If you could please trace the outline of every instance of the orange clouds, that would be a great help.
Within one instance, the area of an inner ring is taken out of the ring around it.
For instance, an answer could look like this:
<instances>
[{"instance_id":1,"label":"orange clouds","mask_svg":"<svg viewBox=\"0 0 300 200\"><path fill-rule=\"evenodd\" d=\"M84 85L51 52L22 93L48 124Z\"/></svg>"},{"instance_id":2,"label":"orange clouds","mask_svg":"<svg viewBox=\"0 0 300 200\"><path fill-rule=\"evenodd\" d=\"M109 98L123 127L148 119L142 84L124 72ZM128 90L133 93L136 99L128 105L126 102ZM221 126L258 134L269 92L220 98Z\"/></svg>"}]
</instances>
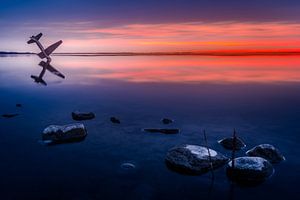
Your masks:
<instances>
[{"instance_id":1,"label":"orange clouds","mask_svg":"<svg viewBox=\"0 0 300 200\"><path fill-rule=\"evenodd\" d=\"M87 33L95 33L108 34L122 36L132 36L157 38L166 37L178 37L182 36L187 37L203 37L218 36L235 37L246 36L255 37L278 36L299 36L300 26L299 24L274 22L267 23L252 23L230 22L223 22L218 23L178 23L156 24L132 24L115 27L105 28L96 28L81 30L78 32Z\"/></svg>"},{"instance_id":2,"label":"orange clouds","mask_svg":"<svg viewBox=\"0 0 300 200\"><path fill-rule=\"evenodd\" d=\"M91 25L88 27L81 27L77 25L65 31L70 34L76 34L76 36L71 36L65 40L67 51L88 51L99 52L112 51L116 52L123 51L144 51L148 52L159 51L180 51L185 50L189 51L200 50L249 49L300 49L300 24L279 22L252 23L230 22L208 23L192 22L194 23L176 23L154 24L131 24L112 27L102 27L99 25Z\"/></svg>"}]
</instances>

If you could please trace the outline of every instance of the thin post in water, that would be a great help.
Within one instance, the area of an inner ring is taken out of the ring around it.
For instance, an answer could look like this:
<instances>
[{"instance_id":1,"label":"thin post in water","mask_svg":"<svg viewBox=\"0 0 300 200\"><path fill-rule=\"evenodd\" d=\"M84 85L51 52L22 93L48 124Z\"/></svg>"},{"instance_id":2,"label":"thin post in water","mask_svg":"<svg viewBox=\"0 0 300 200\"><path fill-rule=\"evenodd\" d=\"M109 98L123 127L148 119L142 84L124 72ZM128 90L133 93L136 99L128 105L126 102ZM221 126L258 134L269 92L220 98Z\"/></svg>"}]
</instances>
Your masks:
<instances>
[{"instance_id":1,"label":"thin post in water","mask_svg":"<svg viewBox=\"0 0 300 200\"><path fill-rule=\"evenodd\" d=\"M232 157L231 158L232 162L232 166L230 167L234 168L235 166L235 162L234 161L235 157L236 143L237 138L236 135L236 131L234 127L233 136L233 142Z\"/></svg>"},{"instance_id":2,"label":"thin post in water","mask_svg":"<svg viewBox=\"0 0 300 200\"><path fill-rule=\"evenodd\" d=\"M210 151L208 147L207 139L205 130L203 130L204 139L205 141L205 145L207 149L208 153L210 166L212 177L213 181L214 179L214 174L212 161Z\"/></svg>"}]
</instances>

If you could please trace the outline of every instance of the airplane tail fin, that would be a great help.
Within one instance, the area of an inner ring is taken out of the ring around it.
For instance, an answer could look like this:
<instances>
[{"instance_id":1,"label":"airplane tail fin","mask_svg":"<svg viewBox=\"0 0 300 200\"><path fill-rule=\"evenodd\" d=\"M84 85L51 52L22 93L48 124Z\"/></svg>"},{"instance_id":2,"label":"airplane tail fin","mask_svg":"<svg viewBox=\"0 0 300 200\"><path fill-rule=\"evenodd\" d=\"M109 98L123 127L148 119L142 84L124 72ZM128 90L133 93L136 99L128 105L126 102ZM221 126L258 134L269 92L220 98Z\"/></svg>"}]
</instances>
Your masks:
<instances>
[{"instance_id":1,"label":"airplane tail fin","mask_svg":"<svg viewBox=\"0 0 300 200\"><path fill-rule=\"evenodd\" d=\"M38 65L42 67L48 68L46 67L50 64L48 62L48 65L45 61L41 61Z\"/></svg>"},{"instance_id":2,"label":"airplane tail fin","mask_svg":"<svg viewBox=\"0 0 300 200\"><path fill-rule=\"evenodd\" d=\"M33 39L29 39L31 40L27 41L27 45L28 44L34 43L34 40Z\"/></svg>"},{"instance_id":3,"label":"airplane tail fin","mask_svg":"<svg viewBox=\"0 0 300 200\"><path fill-rule=\"evenodd\" d=\"M47 84L43 79L37 76L31 75L31 77L36 83L40 83L46 86Z\"/></svg>"},{"instance_id":4,"label":"airplane tail fin","mask_svg":"<svg viewBox=\"0 0 300 200\"><path fill-rule=\"evenodd\" d=\"M38 35L30 37L31 39L28 41L26 42L29 44L33 43L37 40L38 40L42 37L42 33L39 33ZM33 38L34 38L34 39L33 40Z\"/></svg>"},{"instance_id":5,"label":"airplane tail fin","mask_svg":"<svg viewBox=\"0 0 300 200\"><path fill-rule=\"evenodd\" d=\"M42 37L42 33L40 33L34 37L37 39L38 40Z\"/></svg>"}]
</instances>

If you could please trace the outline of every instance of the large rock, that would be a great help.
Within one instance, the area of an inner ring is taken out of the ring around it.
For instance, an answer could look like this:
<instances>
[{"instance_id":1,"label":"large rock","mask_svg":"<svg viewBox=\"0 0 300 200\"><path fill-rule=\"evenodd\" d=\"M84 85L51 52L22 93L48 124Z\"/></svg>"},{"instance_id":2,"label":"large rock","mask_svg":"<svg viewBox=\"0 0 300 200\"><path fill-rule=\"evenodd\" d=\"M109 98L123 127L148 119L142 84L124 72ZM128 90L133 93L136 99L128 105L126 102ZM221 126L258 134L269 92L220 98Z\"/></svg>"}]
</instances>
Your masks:
<instances>
[{"instance_id":1,"label":"large rock","mask_svg":"<svg viewBox=\"0 0 300 200\"><path fill-rule=\"evenodd\" d=\"M182 146L177 146L173 148L168 151L165 159L167 166L171 169L176 171L180 173L195 175L204 173L210 170L211 166L208 151L206 147L195 145L180 145ZM214 169L223 166L228 160L228 158L214 150L209 149L211 157L212 166Z\"/></svg>"},{"instance_id":2,"label":"large rock","mask_svg":"<svg viewBox=\"0 0 300 200\"><path fill-rule=\"evenodd\" d=\"M12 118L18 116L20 114L3 114L2 117L7 118Z\"/></svg>"},{"instance_id":3,"label":"large rock","mask_svg":"<svg viewBox=\"0 0 300 200\"><path fill-rule=\"evenodd\" d=\"M259 183L263 181L272 175L274 171L273 167L271 163L265 159L260 157L239 157L234 159L234 167L232 167L232 161L229 162L227 166L227 174L229 178L235 181L246 184L253 183Z\"/></svg>"},{"instance_id":4,"label":"large rock","mask_svg":"<svg viewBox=\"0 0 300 200\"><path fill-rule=\"evenodd\" d=\"M89 120L95 118L95 114L92 112L84 112L74 111L73 113L72 111L72 116L73 120L80 121L85 120Z\"/></svg>"},{"instance_id":5,"label":"large rock","mask_svg":"<svg viewBox=\"0 0 300 200\"><path fill-rule=\"evenodd\" d=\"M55 125L51 125L44 129L44 131L42 133L42 140L48 143L57 143L70 142L79 141L83 140L86 136L87 134L87 132L83 124L79 123L75 123L77 124L62 125L64 126Z\"/></svg>"},{"instance_id":6,"label":"large rock","mask_svg":"<svg viewBox=\"0 0 300 200\"><path fill-rule=\"evenodd\" d=\"M142 130L146 131L144 132L156 133L171 134L178 134L180 131L180 129L174 128L146 128Z\"/></svg>"},{"instance_id":7,"label":"large rock","mask_svg":"<svg viewBox=\"0 0 300 200\"><path fill-rule=\"evenodd\" d=\"M233 137L228 137L230 138L225 138L221 140L218 141L218 143L222 145L225 149L234 150L232 149L239 150L245 147L246 146L245 144L240 138L236 137L235 148L234 147L234 141Z\"/></svg>"},{"instance_id":8,"label":"large rock","mask_svg":"<svg viewBox=\"0 0 300 200\"><path fill-rule=\"evenodd\" d=\"M272 163L277 163L282 161L285 160L285 157L280 153L278 149L276 149L273 145L267 144L261 144L257 146L256 146L245 153L249 156L254 156L261 157L266 159Z\"/></svg>"}]
</instances>

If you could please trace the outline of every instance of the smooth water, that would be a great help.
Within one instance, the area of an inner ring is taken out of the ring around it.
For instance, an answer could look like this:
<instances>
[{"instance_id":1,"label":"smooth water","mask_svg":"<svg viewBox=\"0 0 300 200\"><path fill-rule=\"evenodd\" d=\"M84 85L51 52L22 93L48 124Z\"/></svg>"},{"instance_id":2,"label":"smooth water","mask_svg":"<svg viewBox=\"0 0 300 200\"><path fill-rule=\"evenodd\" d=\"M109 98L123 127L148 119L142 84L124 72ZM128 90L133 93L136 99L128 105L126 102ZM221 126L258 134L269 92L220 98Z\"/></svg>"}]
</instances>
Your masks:
<instances>
[{"instance_id":1,"label":"smooth water","mask_svg":"<svg viewBox=\"0 0 300 200\"><path fill-rule=\"evenodd\" d=\"M0 57L0 114L9 113L20 113L16 118L0 118L0 185L0 199L243 199L295 199L298 194L300 171L299 147L300 135L300 57L294 56L205 57L197 56L135 56L87 57L57 56L53 57L53 65L67 76L65 81L49 73L44 77L49 86L38 85L30 78L31 74L37 75L41 69L37 64L40 60L34 56ZM204 144L202 130L206 130L210 147L230 156L231 152L223 149L216 141L222 138L231 136L234 127L248 146L238 154L243 156L245 151L258 144L269 143L279 148L286 158L285 162L274 165L275 173L270 179L254 187L246 187L233 184L227 179L224 167L215 171L215 179L212 183L210 173L199 176L187 176L171 171L165 166L164 158L168 149L178 144ZM42 130L48 125L73 123L71 116L72 110L93 111L96 115L96 119L83 122L88 130L88 137L83 142L47 146L40 142ZM142 132L141 128L172 127L181 128L181 133L174 135L166 135ZM160 119L164 117L169 117L176 121L170 125L162 125ZM121 125L113 124L108 120L113 115L121 120ZM16 102L23 104L21 108L15 107Z\"/></svg>"}]
</instances>

